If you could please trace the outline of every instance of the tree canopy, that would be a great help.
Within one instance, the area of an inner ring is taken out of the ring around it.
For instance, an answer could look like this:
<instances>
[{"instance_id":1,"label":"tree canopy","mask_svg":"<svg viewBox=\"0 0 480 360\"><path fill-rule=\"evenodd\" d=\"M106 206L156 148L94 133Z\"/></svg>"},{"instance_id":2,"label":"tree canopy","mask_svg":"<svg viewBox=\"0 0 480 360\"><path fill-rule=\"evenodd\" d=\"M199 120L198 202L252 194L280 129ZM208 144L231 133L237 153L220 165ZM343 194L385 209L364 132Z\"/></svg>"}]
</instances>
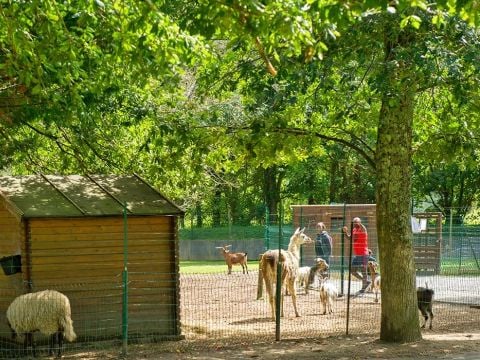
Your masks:
<instances>
[{"instance_id":1,"label":"tree canopy","mask_svg":"<svg viewBox=\"0 0 480 360\"><path fill-rule=\"evenodd\" d=\"M427 197L442 211L453 206L464 209L478 201L479 97L478 91L480 58L476 1L442 1L432 4L422 1L284 1L237 0L233 1L86 1L0 1L0 141L4 150L0 159L3 173L47 172L51 173L136 172L160 186L165 193L189 209L209 208L218 215L222 205L236 222L260 221L258 204L265 204L274 213L283 197L295 202L376 202L381 261L387 278L383 290L387 301L382 302L382 340L409 341L420 338L414 295L412 239L409 219L412 196L419 201Z\"/></svg>"}]
</instances>

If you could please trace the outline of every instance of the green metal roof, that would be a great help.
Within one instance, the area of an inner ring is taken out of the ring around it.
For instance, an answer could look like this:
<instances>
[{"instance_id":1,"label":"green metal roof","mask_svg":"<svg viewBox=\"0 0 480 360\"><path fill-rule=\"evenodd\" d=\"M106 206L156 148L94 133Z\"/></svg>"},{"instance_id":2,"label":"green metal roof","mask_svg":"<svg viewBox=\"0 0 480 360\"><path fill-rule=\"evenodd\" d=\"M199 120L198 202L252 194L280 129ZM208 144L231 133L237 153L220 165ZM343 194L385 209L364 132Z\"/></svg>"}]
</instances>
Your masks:
<instances>
[{"instance_id":1,"label":"green metal roof","mask_svg":"<svg viewBox=\"0 0 480 360\"><path fill-rule=\"evenodd\" d=\"M114 216L123 214L123 204L127 204L127 211L129 215L183 215L184 211L165 197L137 175L120 176L116 175L88 175L84 176L76 175L61 176L55 175L30 175L26 176L0 176L0 195L16 208L21 216L27 218L48 217Z\"/></svg>"}]
</instances>

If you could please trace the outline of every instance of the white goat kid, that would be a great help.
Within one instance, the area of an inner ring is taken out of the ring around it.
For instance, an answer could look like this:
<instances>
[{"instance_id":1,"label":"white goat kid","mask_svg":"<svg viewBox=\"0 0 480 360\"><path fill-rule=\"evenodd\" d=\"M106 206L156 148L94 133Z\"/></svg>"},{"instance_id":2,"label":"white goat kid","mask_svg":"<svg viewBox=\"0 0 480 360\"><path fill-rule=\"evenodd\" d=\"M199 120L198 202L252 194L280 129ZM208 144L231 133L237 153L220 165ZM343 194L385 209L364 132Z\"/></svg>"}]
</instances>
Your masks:
<instances>
[{"instance_id":1,"label":"white goat kid","mask_svg":"<svg viewBox=\"0 0 480 360\"><path fill-rule=\"evenodd\" d=\"M291 238L288 246L288 250L267 250L262 256L260 262L260 267L271 307L272 318L275 319L275 298L274 285L281 287L280 291L281 297L281 316L284 316L283 301L284 287L286 287L291 295L293 305L296 317L300 316L297 308L295 282L297 278L299 270L300 248L302 244L308 243L312 243L311 238L304 233L304 229L297 228ZM281 284L276 284L277 274L277 264L281 263Z\"/></svg>"},{"instance_id":2,"label":"white goat kid","mask_svg":"<svg viewBox=\"0 0 480 360\"><path fill-rule=\"evenodd\" d=\"M228 269L228 274L231 274L232 268L233 265L237 265L237 264L242 266L243 274L247 273L248 275L247 258L247 253L240 252L238 253L232 253L227 249L232 246L230 245L226 245L222 247L216 247L217 249L221 249L221 251L225 259Z\"/></svg>"},{"instance_id":3,"label":"white goat kid","mask_svg":"<svg viewBox=\"0 0 480 360\"><path fill-rule=\"evenodd\" d=\"M322 315L333 313L333 305L335 300L338 296L338 291L334 284L327 280L323 278L320 288L320 301L322 305L323 309Z\"/></svg>"}]
</instances>

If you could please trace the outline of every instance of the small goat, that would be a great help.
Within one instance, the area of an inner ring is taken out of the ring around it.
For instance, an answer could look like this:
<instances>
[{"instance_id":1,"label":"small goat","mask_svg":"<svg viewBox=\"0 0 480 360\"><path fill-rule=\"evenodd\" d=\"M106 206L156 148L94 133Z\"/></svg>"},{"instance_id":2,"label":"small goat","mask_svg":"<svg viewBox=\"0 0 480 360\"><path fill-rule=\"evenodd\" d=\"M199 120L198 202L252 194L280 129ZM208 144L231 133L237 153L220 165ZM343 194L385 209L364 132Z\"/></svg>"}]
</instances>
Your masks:
<instances>
[{"instance_id":1,"label":"small goat","mask_svg":"<svg viewBox=\"0 0 480 360\"><path fill-rule=\"evenodd\" d=\"M425 328L427 323L429 317L430 321L429 329L432 329L432 322L433 318L432 303L433 299L434 291L433 289L429 289L427 285L424 287L417 287L417 297L418 307L421 313L424 318L424 324L420 327Z\"/></svg>"},{"instance_id":2,"label":"small goat","mask_svg":"<svg viewBox=\"0 0 480 360\"><path fill-rule=\"evenodd\" d=\"M334 312L333 311L333 304L335 300L338 296L338 291L336 287L332 283L325 279L323 279L320 288L320 300L323 307L323 313L321 314L325 315L328 311L329 314Z\"/></svg>"},{"instance_id":3,"label":"small goat","mask_svg":"<svg viewBox=\"0 0 480 360\"><path fill-rule=\"evenodd\" d=\"M237 265L237 264L241 265L243 270L243 274L247 273L248 275L247 258L247 253L232 253L227 249L232 246L230 245L226 245L222 247L216 247L217 249L221 249L223 255L225 259L225 261L228 267L228 274L231 274L232 268L233 265Z\"/></svg>"},{"instance_id":4,"label":"small goat","mask_svg":"<svg viewBox=\"0 0 480 360\"><path fill-rule=\"evenodd\" d=\"M329 267L325 260L320 258L316 258L314 266L306 266L299 268L298 276L296 280L297 289L303 287L305 290L305 294L308 294L308 290L309 286L313 283L316 275L323 276L326 271L328 271Z\"/></svg>"},{"instance_id":5,"label":"small goat","mask_svg":"<svg viewBox=\"0 0 480 360\"><path fill-rule=\"evenodd\" d=\"M380 292L381 282L381 277L378 271L378 263L374 261L368 261L368 270L370 274L371 279L371 283L367 289L367 290L372 291L375 293L375 302L378 302L378 293Z\"/></svg>"}]
</instances>

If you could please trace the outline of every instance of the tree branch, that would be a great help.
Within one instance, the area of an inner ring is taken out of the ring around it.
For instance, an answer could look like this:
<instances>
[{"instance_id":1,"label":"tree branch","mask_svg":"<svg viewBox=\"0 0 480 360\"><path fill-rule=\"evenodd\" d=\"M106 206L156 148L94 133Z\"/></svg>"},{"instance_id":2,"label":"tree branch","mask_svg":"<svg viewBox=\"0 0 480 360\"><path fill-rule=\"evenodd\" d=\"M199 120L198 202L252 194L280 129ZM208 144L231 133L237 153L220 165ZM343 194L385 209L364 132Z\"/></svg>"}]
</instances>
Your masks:
<instances>
[{"instance_id":1,"label":"tree branch","mask_svg":"<svg viewBox=\"0 0 480 360\"><path fill-rule=\"evenodd\" d=\"M371 156L359 146L351 142L341 138L330 136L328 136L318 132L314 132L307 130L296 128L276 128L274 131L281 133L291 134L305 136L314 136L325 141L330 141L338 143L343 145L354 150L365 159L370 166L374 169L376 168L375 162L373 157ZM373 152L373 149L368 148L369 151Z\"/></svg>"}]
</instances>

